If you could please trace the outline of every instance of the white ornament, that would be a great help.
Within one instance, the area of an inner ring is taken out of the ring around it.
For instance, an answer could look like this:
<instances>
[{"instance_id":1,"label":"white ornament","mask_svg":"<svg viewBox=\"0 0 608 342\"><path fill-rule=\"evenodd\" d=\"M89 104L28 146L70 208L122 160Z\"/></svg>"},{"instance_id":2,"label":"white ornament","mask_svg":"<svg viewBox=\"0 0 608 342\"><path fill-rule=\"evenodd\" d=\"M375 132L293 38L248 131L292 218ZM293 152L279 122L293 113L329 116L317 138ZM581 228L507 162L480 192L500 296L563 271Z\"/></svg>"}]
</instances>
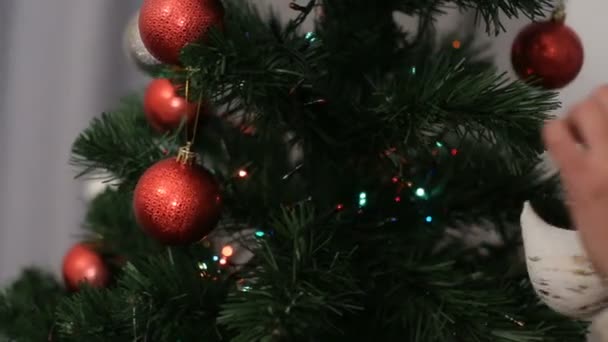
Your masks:
<instances>
[{"instance_id":1,"label":"white ornament","mask_svg":"<svg viewBox=\"0 0 608 342\"><path fill-rule=\"evenodd\" d=\"M107 181L112 179L112 174L106 171L107 172L100 172L89 178L84 181L83 188L83 199L87 202L91 201L106 190L106 189L111 188L116 189L118 186L117 181Z\"/></svg>"},{"instance_id":2,"label":"white ornament","mask_svg":"<svg viewBox=\"0 0 608 342\"><path fill-rule=\"evenodd\" d=\"M129 21L124 33L123 39L124 41L124 48L128 57L140 68L144 71L152 71L163 63L153 56L152 56L142 41L139 28L139 12L138 10Z\"/></svg>"},{"instance_id":3,"label":"white ornament","mask_svg":"<svg viewBox=\"0 0 608 342\"><path fill-rule=\"evenodd\" d=\"M589 319L595 314L608 306L608 287L605 279L599 276L589 260L581 243L577 231L559 228L549 224L539 217L529 202L526 202L521 216L521 221L527 268L531 282L536 292L544 303L557 312L572 318L583 319Z\"/></svg>"}]
</instances>

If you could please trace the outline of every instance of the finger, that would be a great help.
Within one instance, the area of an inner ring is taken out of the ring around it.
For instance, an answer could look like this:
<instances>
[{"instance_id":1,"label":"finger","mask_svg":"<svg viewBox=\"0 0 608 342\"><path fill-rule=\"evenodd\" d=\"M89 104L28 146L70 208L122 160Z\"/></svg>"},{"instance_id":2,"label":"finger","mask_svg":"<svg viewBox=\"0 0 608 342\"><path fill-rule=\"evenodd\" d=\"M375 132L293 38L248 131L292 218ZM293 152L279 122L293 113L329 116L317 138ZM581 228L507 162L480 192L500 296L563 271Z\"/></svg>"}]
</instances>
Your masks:
<instances>
[{"instance_id":1,"label":"finger","mask_svg":"<svg viewBox=\"0 0 608 342\"><path fill-rule=\"evenodd\" d=\"M563 176L567 177L578 173L580 169L584 164L584 151L580 148L577 140L573 132L568 124L564 119L552 121L546 124L543 130L543 136L546 146L551 157L555 161Z\"/></svg>"},{"instance_id":2,"label":"finger","mask_svg":"<svg viewBox=\"0 0 608 342\"><path fill-rule=\"evenodd\" d=\"M588 149L592 152L597 152L604 155L608 152L608 115L603 108L594 100L585 102L574 109L565 119L573 133L579 135L580 142Z\"/></svg>"},{"instance_id":3,"label":"finger","mask_svg":"<svg viewBox=\"0 0 608 342\"><path fill-rule=\"evenodd\" d=\"M602 109L604 114L608 117L608 85L607 85L600 87L596 90L595 91L592 96L591 99L595 101L599 104Z\"/></svg>"}]
</instances>

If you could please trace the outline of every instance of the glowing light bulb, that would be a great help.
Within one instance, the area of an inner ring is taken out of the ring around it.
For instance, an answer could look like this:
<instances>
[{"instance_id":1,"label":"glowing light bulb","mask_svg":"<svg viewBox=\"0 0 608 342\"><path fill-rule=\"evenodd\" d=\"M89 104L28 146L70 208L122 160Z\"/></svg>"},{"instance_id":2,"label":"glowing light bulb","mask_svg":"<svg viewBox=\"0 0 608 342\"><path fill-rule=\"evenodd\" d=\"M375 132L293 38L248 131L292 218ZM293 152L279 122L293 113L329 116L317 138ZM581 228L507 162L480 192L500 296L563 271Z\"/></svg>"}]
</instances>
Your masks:
<instances>
[{"instance_id":1,"label":"glowing light bulb","mask_svg":"<svg viewBox=\"0 0 608 342\"><path fill-rule=\"evenodd\" d=\"M246 178L248 176L248 172L245 170L239 170L238 172L238 176L241 178Z\"/></svg>"},{"instance_id":2,"label":"glowing light bulb","mask_svg":"<svg viewBox=\"0 0 608 342\"><path fill-rule=\"evenodd\" d=\"M216 262L220 259L219 258L218 256L214 256L212 257L213 261L217 261Z\"/></svg>"},{"instance_id":3,"label":"glowing light bulb","mask_svg":"<svg viewBox=\"0 0 608 342\"><path fill-rule=\"evenodd\" d=\"M232 256L234 252L233 247L229 246L231 245L227 245L222 248L221 253L224 257L228 257Z\"/></svg>"},{"instance_id":4,"label":"glowing light bulb","mask_svg":"<svg viewBox=\"0 0 608 342\"><path fill-rule=\"evenodd\" d=\"M219 265L225 265L227 264L227 260L225 258L221 258L223 259L220 259L219 263L221 264Z\"/></svg>"},{"instance_id":5,"label":"glowing light bulb","mask_svg":"<svg viewBox=\"0 0 608 342\"><path fill-rule=\"evenodd\" d=\"M260 238L265 236L265 233L262 231L256 231L255 236L256 234L256 237Z\"/></svg>"},{"instance_id":6,"label":"glowing light bulb","mask_svg":"<svg viewBox=\"0 0 608 342\"><path fill-rule=\"evenodd\" d=\"M433 217L431 216L427 216L425 219L425 220L427 223L431 223L433 221Z\"/></svg>"},{"instance_id":7,"label":"glowing light bulb","mask_svg":"<svg viewBox=\"0 0 608 342\"><path fill-rule=\"evenodd\" d=\"M359 207L364 207L366 205L367 201L367 194L365 192L361 192L359 195Z\"/></svg>"},{"instance_id":8,"label":"glowing light bulb","mask_svg":"<svg viewBox=\"0 0 608 342\"><path fill-rule=\"evenodd\" d=\"M416 191L416 195L419 197L424 197L426 194L426 192L424 188L418 188Z\"/></svg>"},{"instance_id":9,"label":"glowing light bulb","mask_svg":"<svg viewBox=\"0 0 608 342\"><path fill-rule=\"evenodd\" d=\"M340 211L344 209L344 205L340 203L340 205L339 203L336 207L336 210Z\"/></svg>"},{"instance_id":10,"label":"glowing light bulb","mask_svg":"<svg viewBox=\"0 0 608 342\"><path fill-rule=\"evenodd\" d=\"M394 201L398 203L402 202L401 201L401 197L399 196L398 196L394 198Z\"/></svg>"},{"instance_id":11,"label":"glowing light bulb","mask_svg":"<svg viewBox=\"0 0 608 342\"><path fill-rule=\"evenodd\" d=\"M410 72L412 75L416 75L417 70L415 66L413 66L410 68Z\"/></svg>"},{"instance_id":12,"label":"glowing light bulb","mask_svg":"<svg viewBox=\"0 0 608 342\"><path fill-rule=\"evenodd\" d=\"M461 45L461 41L457 40L454 40L452 43L452 47L455 49L460 49L462 44Z\"/></svg>"},{"instance_id":13,"label":"glowing light bulb","mask_svg":"<svg viewBox=\"0 0 608 342\"><path fill-rule=\"evenodd\" d=\"M394 183L398 183L399 179L398 177L393 177L391 181Z\"/></svg>"},{"instance_id":14,"label":"glowing light bulb","mask_svg":"<svg viewBox=\"0 0 608 342\"><path fill-rule=\"evenodd\" d=\"M452 156L456 156L459 152L458 149L455 148L451 150L451 154Z\"/></svg>"},{"instance_id":15,"label":"glowing light bulb","mask_svg":"<svg viewBox=\"0 0 608 342\"><path fill-rule=\"evenodd\" d=\"M441 142L437 141L436 143L436 147L440 148L444 146L443 145Z\"/></svg>"},{"instance_id":16,"label":"glowing light bulb","mask_svg":"<svg viewBox=\"0 0 608 342\"><path fill-rule=\"evenodd\" d=\"M313 32L309 32L305 35L305 39L310 40L308 41L312 42L316 41L316 38L314 33Z\"/></svg>"}]
</instances>

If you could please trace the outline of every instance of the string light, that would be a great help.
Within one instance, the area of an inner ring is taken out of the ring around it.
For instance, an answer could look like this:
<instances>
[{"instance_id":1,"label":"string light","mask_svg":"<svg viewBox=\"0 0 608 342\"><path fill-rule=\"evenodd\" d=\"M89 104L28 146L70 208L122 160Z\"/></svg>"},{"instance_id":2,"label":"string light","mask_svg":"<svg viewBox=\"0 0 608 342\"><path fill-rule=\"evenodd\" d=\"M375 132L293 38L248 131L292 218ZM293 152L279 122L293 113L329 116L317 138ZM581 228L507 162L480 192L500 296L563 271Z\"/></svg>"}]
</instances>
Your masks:
<instances>
[{"instance_id":1,"label":"string light","mask_svg":"<svg viewBox=\"0 0 608 342\"><path fill-rule=\"evenodd\" d=\"M212 256L213 261L217 262L219 259L219 257L214 255L213 258Z\"/></svg>"},{"instance_id":2,"label":"string light","mask_svg":"<svg viewBox=\"0 0 608 342\"><path fill-rule=\"evenodd\" d=\"M337 211L342 211L344 208L344 204L341 203L337 205L336 208Z\"/></svg>"},{"instance_id":3,"label":"string light","mask_svg":"<svg viewBox=\"0 0 608 342\"><path fill-rule=\"evenodd\" d=\"M420 197L424 197L426 194L426 192L424 188L418 188L415 193L416 193L416 196Z\"/></svg>"},{"instance_id":4,"label":"string light","mask_svg":"<svg viewBox=\"0 0 608 342\"><path fill-rule=\"evenodd\" d=\"M390 222L394 223L398 221L399 220L395 217L392 217L388 220L390 220Z\"/></svg>"},{"instance_id":5,"label":"string light","mask_svg":"<svg viewBox=\"0 0 608 342\"><path fill-rule=\"evenodd\" d=\"M265 233L262 231L256 231L255 236L259 238L261 238L265 236Z\"/></svg>"},{"instance_id":6,"label":"string light","mask_svg":"<svg viewBox=\"0 0 608 342\"><path fill-rule=\"evenodd\" d=\"M366 205L367 201L367 194L365 192L361 192L359 195L359 207L364 207Z\"/></svg>"},{"instance_id":7,"label":"string light","mask_svg":"<svg viewBox=\"0 0 608 342\"><path fill-rule=\"evenodd\" d=\"M227 260L224 258L223 258L219 260L220 265L225 265L227 264Z\"/></svg>"},{"instance_id":8,"label":"string light","mask_svg":"<svg viewBox=\"0 0 608 342\"><path fill-rule=\"evenodd\" d=\"M315 32L309 32L305 35L305 39L306 39L311 42L312 42L316 41L316 37L314 33Z\"/></svg>"},{"instance_id":9,"label":"string light","mask_svg":"<svg viewBox=\"0 0 608 342\"><path fill-rule=\"evenodd\" d=\"M426 216L425 220L427 223L431 223L433 221L433 217L431 216Z\"/></svg>"},{"instance_id":10,"label":"string light","mask_svg":"<svg viewBox=\"0 0 608 342\"><path fill-rule=\"evenodd\" d=\"M221 253L224 257L230 257L233 255L234 251L233 247L229 246L231 245L227 245L222 248Z\"/></svg>"},{"instance_id":11,"label":"string light","mask_svg":"<svg viewBox=\"0 0 608 342\"><path fill-rule=\"evenodd\" d=\"M412 75L416 75L417 70L416 67L417 66L413 66L410 68L410 72Z\"/></svg>"},{"instance_id":12,"label":"string light","mask_svg":"<svg viewBox=\"0 0 608 342\"><path fill-rule=\"evenodd\" d=\"M394 199L395 202L400 203L401 201L401 197L400 196L396 196Z\"/></svg>"},{"instance_id":13,"label":"string light","mask_svg":"<svg viewBox=\"0 0 608 342\"><path fill-rule=\"evenodd\" d=\"M454 148L451 150L451 155L454 156L455 156L459 153L458 149Z\"/></svg>"},{"instance_id":14,"label":"string light","mask_svg":"<svg viewBox=\"0 0 608 342\"><path fill-rule=\"evenodd\" d=\"M393 183L398 183L399 182L399 178L397 177L393 177L392 180Z\"/></svg>"},{"instance_id":15,"label":"string light","mask_svg":"<svg viewBox=\"0 0 608 342\"><path fill-rule=\"evenodd\" d=\"M461 43L459 40L454 40L452 43L452 47L455 49L460 49L462 44Z\"/></svg>"},{"instance_id":16,"label":"string light","mask_svg":"<svg viewBox=\"0 0 608 342\"><path fill-rule=\"evenodd\" d=\"M199 262L198 265L199 269L202 270L207 270L208 268L207 264L204 262Z\"/></svg>"},{"instance_id":17,"label":"string light","mask_svg":"<svg viewBox=\"0 0 608 342\"><path fill-rule=\"evenodd\" d=\"M436 147L440 148L444 146L443 145L441 142L437 141L436 143Z\"/></svg>"},{"instance_id":18,"label":"string light","mask_svg":"<svg viewBox=\"0 0 608 342\"><path fill-rule=\"evenodd\" d=\"M241 178L246 178L248 176L248 172L245 170L243 169L238 171L238 176Z\"/></svg>"}]
</instances>

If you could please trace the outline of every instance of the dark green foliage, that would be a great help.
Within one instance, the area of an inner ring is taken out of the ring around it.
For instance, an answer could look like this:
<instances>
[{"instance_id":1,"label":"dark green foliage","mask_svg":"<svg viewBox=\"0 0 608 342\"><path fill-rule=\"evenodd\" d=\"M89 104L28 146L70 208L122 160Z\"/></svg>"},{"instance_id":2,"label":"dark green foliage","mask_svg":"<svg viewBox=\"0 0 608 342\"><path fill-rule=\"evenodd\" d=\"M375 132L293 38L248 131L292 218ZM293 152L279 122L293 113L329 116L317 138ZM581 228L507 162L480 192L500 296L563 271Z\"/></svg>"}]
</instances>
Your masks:
<instances>
[{"instance_id":1,"label":"dark green foliage","mask_svg":"<svg viewBox=\"0 0 608 342\"><path fill-rule=\"evenodd\" d=\"M230 293L219 318L218 322L225 325L237 335L233 340L242 342L271 340L306 341L309 337L343 333L335 323L336 319L360 309L355 300L362 295L348 267L355 249L340 252L331 248L334 237L332 233L308 205L299 205L292 209L284 209L273 221L270 227L274 232L272 237L262 241L257 251L256 266L243 274L243 278Z\"/></svg>"},{"instance_id":2,"label":"dark green foliage","mask_svg":"<svg viewBox=\"0 0 608 342\"><path fill-rule=\"evenodd\" d=\"M207 98L220 114L206 119L193 147L222 184L225 207L220 229L232 232L254 227L266 235L247 246L256 255L245 265L222 267L212 257L213 251L200 242L189 247L166 249L140 232L131 212L132 190L141 173L154 162L172 155L185 143L182 129L162 137L148 128L139 101L133 100L93 121L74 143L72 162L88 177L108 170L117 186L92 201L84 224L87 239L100 241L105 255L117 269L112 287L101 290L86 288L55 305L54 297L35 315L46 334L53 325L60 341L357 341L361 340L475 342L583 341L585 326L558 316L536 300L517 252L522 243L518 223L523 201L551 196L557 185L557 178L541 179L537 166L543 149L538 129L557 105L554 95L496 73L483 49L461 36L462 49L451 49L452 36L440 37L433 27L435 17L449 6L474 10L490 32L502 30L501 16L538 18L550 9L549 1L323 0L325 17L316 23L315 32L300 32L299 25L315 7L315 1L307 1L286 25L273 14L264 20L250 1L231 0L226 2L226 30L212 33L209 42L189 45L182 53L183 71L166 68L158 74L180 81L191 79L190 99ZM0 331L9 337L31 336L21 323L12 325L11 320L30 309L20 296L38 289L18 283L1 298ZM466 235L470 226L489 223L504 243L471 247L461 238L448 237L448 233ZM393 21L394 11L420 16L419 33L412 36ZM242 169L249 171L246 179L235 176ZM357 203L364 193L365 204Z\"/></svg>"},{"instance_id":3,"label":"dark green foliage","mask_svg":"<svg viewBox=\"0 0 608 342\"><path fill-rule=\"evenodd\" d=\"M5 338L9 341L30 342L51 341L56 331L54 312L56 305L66 294L62 286L50 274L34 269L26 269L19 278L0 294L0 341Z\"/></svg>"},{"instance_id":4,"label":"dark green foliage","mask_svg":"<svg viewBox=\"0 0 608 342\"><path fill-rule=\"evenodd\" d=\"M195 341L199 340L210 341L220 340L221 334L214 322L227 287L224 283L225 275L211 265L208 271L202 272L196 260L208 260L210 256L200 252L200 248L194 247L188 250L176 250L156 256L136 260L126 266L116 286L111 289L98 290L85 288L60 304L57 312L59 332L62 341L161 341L174 340Z\"/></svg>"},{"instance_id":5,"label":"dark green foliage","mask_svg":"<svg viewBox=\"0 0 608 342\"><path fill-rule=\"evenodd\" d=\"M144 256L149 254L158 252L162 247L149 238L137 227L132 209L132 193L129 191L122 191L111 189L107 190L91 201L85 220L84 228L90 233L85 238L92 240L98 240L103 248L103 252L111 256L123 259L130 259L137 256Z\"/></svg>"},{"instance_id":6,"label":"dark green foliage","mask_svg":"<svg viewBox=\"0 0 608 342\"><path fill-rule=\"evenodd\" d=\"M99 118L94 119L90 126L78 137L73 146L72 153L72 164L82 169L80 176L93 175L101 170L106 170L112 173L116 178L128 184L136 181L141 173L152 164L163 157L163 146L169 145L172 140L168 137L155 137L145 122L142 113L141 103L134 99L127 99L119 110L111 113L105 113Z\"/></svg>"}]
</instances>

